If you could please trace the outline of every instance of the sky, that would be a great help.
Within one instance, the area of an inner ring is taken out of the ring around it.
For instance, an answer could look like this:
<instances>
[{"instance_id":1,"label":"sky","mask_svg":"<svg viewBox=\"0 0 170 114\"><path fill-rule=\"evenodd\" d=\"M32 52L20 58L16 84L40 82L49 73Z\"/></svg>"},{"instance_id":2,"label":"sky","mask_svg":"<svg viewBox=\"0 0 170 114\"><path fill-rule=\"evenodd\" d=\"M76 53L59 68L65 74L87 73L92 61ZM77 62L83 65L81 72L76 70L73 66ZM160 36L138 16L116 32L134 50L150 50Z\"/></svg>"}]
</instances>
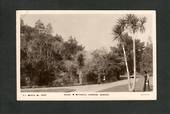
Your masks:
<instances>
[{"instance_id":1,"label":"sky","mask_svg":"<svg viewBox=\"0 0 170 114\"><path fill-rule=\"evenodd\" d=\"M112 33L112 29L116 23L117 19L121 17L125 16L125 14L22 14L21 17L24 21L24 24L34 27L36 21L39 19L46 25L50 22L53 28L53 35L58 34L62 36L64 40L66 40L71 36L75 37L78 42L84 46L85 46L85 50L93 50L101 48L105 48L105 49L109 50L111 46L115 46L116 45L116 41L112 41L114 37ZM147 21L144 26L146 30L143 34L139 34L138 37L140 37L144 42L148 41L148 37L151 37L152 31L152 16L148 14L147 15L143 14L141 15L136 15L140 17L145 16L147 20Z\"/></svg>"}]
</instances>

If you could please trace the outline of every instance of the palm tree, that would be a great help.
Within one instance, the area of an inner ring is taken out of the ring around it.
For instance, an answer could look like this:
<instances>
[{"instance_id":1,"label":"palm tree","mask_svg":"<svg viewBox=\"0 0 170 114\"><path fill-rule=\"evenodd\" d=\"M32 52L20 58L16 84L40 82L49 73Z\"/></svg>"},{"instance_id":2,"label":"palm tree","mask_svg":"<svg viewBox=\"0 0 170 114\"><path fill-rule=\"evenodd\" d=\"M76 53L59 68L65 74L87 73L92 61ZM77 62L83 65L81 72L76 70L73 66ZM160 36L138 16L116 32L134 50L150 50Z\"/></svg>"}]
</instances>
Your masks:
<instances>
[{"instance_id":1,"label":"palm tree","mask_svg":"<svg viewBox=\"0 0 170 114\"><path fill-rule=\"evenodd\" d=\"M146 19L145 17L141 18L139 18L133 14L128 14L127 16L126 14L125 21L126 21L125 24L126 22L125 27L125 31L127 30L128 35L132 36L133 42L133 56L134 72L134 79L132 89L133 92L135 88L136 78L136 59L135 44L135 40L136 36L139 31L143 33L145 30L144 23L146 23Z\"/></svg>"},{"instance_id":2,"label":"palm tree","mask_svg":"<svg viewBox=\"0 0 170 114\"><path fill-rule=\"evenodd\" d=\"M121 44L123 51L124 57L126 68L128 80L128 88L130 92L131 90L131 84L130 79L129 70L128 66L126 53L124 45L124 39L125 37L124 30L126 23L124 22L127 22L123 19L119 19L117 23L117 25L115 25L114 29L113 27L113 35L115 36L114 39L115 40L119 40L117 41Z\"/></svg>"},{"instance_id":3,"label":"palm tree","mask_svg":"<svg viewBox=\"0 0 170 114\"><path fill-rule=\"evenodd\" d=\"M82 53L78 53L77 61L78 63L78 70L79 80L79 84L82 85L82 80L83 76L82 72L82 68L84 65L84 55Z\"/></svg>"}]
</instances>

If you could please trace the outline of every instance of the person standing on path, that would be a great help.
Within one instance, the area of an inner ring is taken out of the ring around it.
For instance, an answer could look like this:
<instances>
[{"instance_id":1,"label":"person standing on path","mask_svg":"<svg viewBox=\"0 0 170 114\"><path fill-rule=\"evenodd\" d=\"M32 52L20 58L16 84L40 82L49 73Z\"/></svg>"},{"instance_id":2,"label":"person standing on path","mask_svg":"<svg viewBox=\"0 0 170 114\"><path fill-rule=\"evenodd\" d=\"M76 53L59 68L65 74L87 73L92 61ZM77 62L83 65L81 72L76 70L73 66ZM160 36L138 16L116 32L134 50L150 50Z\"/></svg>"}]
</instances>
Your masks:
<instances>
[{"instance_id":1,"label":"person standing on path","mask_svg":"<svg viewBox=\"0 0 170 114\"><path fill-rule=\"evenodd\" d=\"M149 79L149 74L145 71L144 70L145 75L144 73L144 86L143 91L146 91L146 88L149 92L150 88Z\"/></svg>"}]
</instances>

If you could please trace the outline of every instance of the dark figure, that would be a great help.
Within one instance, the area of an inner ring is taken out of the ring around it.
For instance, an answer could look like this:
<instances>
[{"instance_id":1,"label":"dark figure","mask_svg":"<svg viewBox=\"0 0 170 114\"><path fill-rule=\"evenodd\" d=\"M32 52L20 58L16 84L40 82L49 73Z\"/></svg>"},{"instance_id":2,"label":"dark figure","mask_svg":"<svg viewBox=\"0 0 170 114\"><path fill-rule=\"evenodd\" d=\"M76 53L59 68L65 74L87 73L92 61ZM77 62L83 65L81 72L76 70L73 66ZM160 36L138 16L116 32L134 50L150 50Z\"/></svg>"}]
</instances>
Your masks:
<instances>
[{"instance_id":1,"label":"dark figure","mask_svg":"<svg viewBox=\"0 0 170 114\"><path fill-rule=\"evenodd\" d=\"M144 86L143 91L146 91L147 87L149 92L150 88L149 81L149 75L145 70L144 74L145 72L144 77Z\"/></svg>"},{"instance_id":2,"label":"dark figure","mask_svg":"<svg viewBox=\"0 0 170 114\"><path fill-rule=\"evenodd\" d=\"M106 78L105 74L103 77L103 82L105 82Z\"/></svg>"}]
</instances>

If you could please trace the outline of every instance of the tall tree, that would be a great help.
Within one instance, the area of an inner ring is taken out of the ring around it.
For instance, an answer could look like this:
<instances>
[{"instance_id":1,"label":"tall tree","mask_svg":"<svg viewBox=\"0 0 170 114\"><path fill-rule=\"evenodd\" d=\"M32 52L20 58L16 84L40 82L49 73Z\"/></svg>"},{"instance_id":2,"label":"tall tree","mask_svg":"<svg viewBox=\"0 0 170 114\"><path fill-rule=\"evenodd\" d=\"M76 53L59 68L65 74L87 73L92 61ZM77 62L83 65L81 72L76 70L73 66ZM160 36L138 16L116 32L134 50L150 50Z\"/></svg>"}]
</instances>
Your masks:
<instances>
[{"instance_id":1,"label":"tall tree","mask_svg":"<svg viewBox=\"0 0 170 114\"><path fill-rule=\"evenodd\" d=\"M145 47L141 56L142 60L140 63L141 68L141 72L145 73L143 72L146 71L152 75L154 74L152 74L153 70L153 59L152 61L153 56L152 43L147 43L147 45Z\"/></svg>"},{"instance_id":2,"label":"tall tree","mask_svg":"<svg viewBox=\"0 0 170 114\"><path fill-rule=\"evenodd\" d=\"M127 75L128 79L128 86L130 92L131 90L131 86L130 77L129 70L128 66L127 57L124 44L125 39L127 36L127 34L124 34L124 29L126 24L124 19L118 19L118 21L114 28L113 29L114 40L119 40L117 41L121 44L123 51L125 64L126 66Z\"/></svg>"},{"instance_id":3,"label":"tall tree","mask_svg":"<svg viewBox=\"0 0 170 114\"><path fill-rule=\"evenodd\" d=\"M93 50L92 56L93 54L93 59L91 64L91 68L95 71L94 72L97 76L97 83L99 83L100 85L102 78L102 77L105 73L106 66L107 56L107 50L103 48L99 49L98 49L94 51Z\"/></svg>"},{"instance_id":4,"label":"tall tree","mask_svg":"<svg viewBox=\"0 0 170 114\"><path fill-rule=\"evenodd\" d=\"M36 21L35 24L35 28L40 34L41 32L41 34L46 32L45 27L45 26L40 19Z\"/></svg>"},{"instance_id":5,"label":"tall tree","mask_svg":"<svg viewBox=\"0 0 170 114\"><path fill-rule=\"evenodd\" d=\"M82 68L84 65L84 57L83 53L78 53L77 61L78 63L78 67L79 81L80 86L82 83L83 73L82 72Z\"/></svg>"},{"instance_id":6,"label":"tall tree","mask_svg":"<svg viewBox=\"0 0 170 114\"><path fill-rule=\"evenodd\" d=\"M75 57L78 52L83 50L85 48L83 46L78 44L78 42L75 38L71 37L67 40L69 41L64 42L64 51L65 59L70 60L74 60Z\"/></svg>"},{"instance_id":7,"label":"tall tree","mask_svg":"<svg viewBox=\"0 0 170 114\"><path fill-rule=\"evenodd\" d=\"M124 57L121 55L123 55L122 46L120 47L111 47L111 50L107 56L107 60L106 63L107 61L106 73L107 79L114 79L118 80L117 79L119 80L120 78L120 74L125 73L123 72L127 69L126 68L124 60Z\"/></svg>"},{"instance_id":8,"label":"tall tree","mask_svg":"<svg viewBox=\"0 0 170 114\"><path fill-rule=\"evenodd\" d=\"M53 29L51 23L49 23L48 25L47 23L46 30L47 34L52 34L53 33Z\"/></svg>"},{"instance_id":9,"label":"tall tree","mask_svg":"<svg viewBox=\"0 0 170 114\"><path fill-rule=\"evenodd\" d=\"M145 30L144 24L146 23L146 18L144 17L142 18L138 18L136 15L132 14L128 14L127 16L126 14L125 21L125 29L126 27L125 31L127 31L128 35L132 36L133 42L133 57L134 73L134 79L132 89L132 91L135 91L136 77L136 56L135 45L135 41L137 34L139 31L143 33Z\"/></svg>"},{"instance_id":10,"label":"tall tree","mask_svg":"<svg viewBox=\"0 0 170 114\"><path fill-rule=\"evenodd\" d=\"M124 41L124 45L127 57L127 60L129 69L130 75L133 74L133 50L132 52L133 48L133 42L132 37L128 36L127 36ZM140 72L140 65L139 65L142 60L142 53L145 46L144 47L144 42L140 42L142 41L139 39L135 39L136 49L136 71L139 72ZM120 50L121 50L121 46L122 48L121 44L118 44L119 51ZM121 51L119 52L122 56L123 55L123 51L121 54Z\"/></svg>"}]
</instances>

